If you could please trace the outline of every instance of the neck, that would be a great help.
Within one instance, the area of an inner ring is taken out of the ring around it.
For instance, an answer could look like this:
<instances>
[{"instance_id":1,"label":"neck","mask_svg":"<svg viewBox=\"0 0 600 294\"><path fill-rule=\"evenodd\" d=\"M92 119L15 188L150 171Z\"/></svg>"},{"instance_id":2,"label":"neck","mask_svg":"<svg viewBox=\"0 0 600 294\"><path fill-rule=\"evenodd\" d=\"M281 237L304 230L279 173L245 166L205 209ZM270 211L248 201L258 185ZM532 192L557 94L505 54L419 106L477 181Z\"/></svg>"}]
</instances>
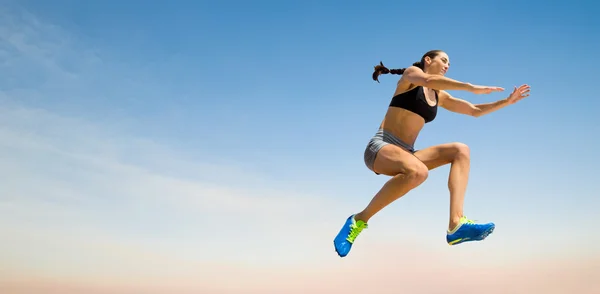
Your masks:
<instances>
[{"instance_id":1,"label":"neck","mask_svg":"<svg viewBox=\"0 0 600 294\"><path fill-rule=\"evenodd\" d=\"M435 73L428 70L424 70L424 71L426 74L435 75L441 75L441 73L439 72L435 72Z\"/></svg>"}]
</instances>

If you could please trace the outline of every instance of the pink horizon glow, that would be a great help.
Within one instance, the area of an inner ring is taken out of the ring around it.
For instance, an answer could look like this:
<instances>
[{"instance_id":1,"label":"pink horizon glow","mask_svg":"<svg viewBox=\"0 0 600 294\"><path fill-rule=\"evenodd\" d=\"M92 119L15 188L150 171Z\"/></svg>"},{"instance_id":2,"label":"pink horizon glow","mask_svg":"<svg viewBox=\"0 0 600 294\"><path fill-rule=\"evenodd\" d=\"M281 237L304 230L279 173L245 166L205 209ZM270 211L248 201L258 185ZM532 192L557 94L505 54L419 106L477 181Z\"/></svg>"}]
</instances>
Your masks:
<instances>
[{"instance_id":1,"label":"pink horizon glow","mask_svg":"<svg viewBox=\"0 0 600 294\"><path fill-rule=\"evenodd\" d=\"M343 293L349 291L371 293L487 293L491 294L522 293L566 294L570 293L591 294L600 289L600 257L596 256L575 258L563 256L556 256L545 259L514 260L496 264L481 260L472 260L467 267L435 253L429 254L423 250L394 252L389 244L386 250L383 245L375 250L344 259L328 259L320 263L315 259L307 265L297 266L250 265L215 263L199 263L194 266L186 265L180 268L164 269L162 274L147 275L140 269L123 276L84 276L74 273L58 275L42 272L36 273L4 271L0 280L0 293L21 294L143 294L191 293L222 294L242 294L249 293L266 294Z\"/></svg>"}]
</instances>

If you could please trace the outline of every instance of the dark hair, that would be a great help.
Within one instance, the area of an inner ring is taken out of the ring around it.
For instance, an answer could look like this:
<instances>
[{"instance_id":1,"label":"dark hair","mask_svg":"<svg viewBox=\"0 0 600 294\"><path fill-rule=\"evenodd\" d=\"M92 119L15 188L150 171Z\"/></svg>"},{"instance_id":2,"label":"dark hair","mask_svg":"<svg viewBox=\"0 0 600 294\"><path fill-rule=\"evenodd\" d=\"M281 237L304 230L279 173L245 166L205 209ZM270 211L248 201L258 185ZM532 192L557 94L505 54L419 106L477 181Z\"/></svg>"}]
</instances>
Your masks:
<instances>
[{"instance_id":1,"label":"dark hair","mask_svg":"<svg viewBox=\"0 0 600 294\"><path fill-rule=\"evenodd\" d=\"M393 74L402 75L406 68L394 69L389 69L384 66L382 62L374 67L374 71L372 75L373 80L379 82L378 76L382 74ZM422 56L421 60L412 64L414 66L424 69L425 59L427 57L433 58L444 51L440 50L432 50L427 52Z\"/></svg>"}]
</instances>

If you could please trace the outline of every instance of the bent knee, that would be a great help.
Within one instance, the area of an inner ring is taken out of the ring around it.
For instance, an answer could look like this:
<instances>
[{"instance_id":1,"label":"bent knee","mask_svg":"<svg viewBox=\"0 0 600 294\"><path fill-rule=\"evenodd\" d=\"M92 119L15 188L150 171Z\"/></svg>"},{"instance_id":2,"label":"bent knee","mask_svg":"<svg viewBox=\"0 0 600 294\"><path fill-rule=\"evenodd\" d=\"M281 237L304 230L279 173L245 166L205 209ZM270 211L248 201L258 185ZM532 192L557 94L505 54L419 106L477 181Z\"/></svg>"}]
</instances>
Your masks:
<instances>
[{"instance_id":1,"label":"bent knee","mask_svg":"<svg viewBox=\"0 0 600 294\"><path fill-rule=\"evenodd\" d=\"M426 165L420 162L412 164L408 165L407 165L405 173L405 175L413 184L418 185L425 181L428 177L429 171Z\"/></svg>"},{"instance_id":2,"label":"bent knee","mask_svg":"<svg viewBox=\"0 0 600 294\"><path fill-rule=\"evenodd\" d=\"M452 147L454 155L454 159L469 159L470 157L470 150L469 146L463 143L457 142L456 143L452 143Z\"/></svg>"}]
</instances>

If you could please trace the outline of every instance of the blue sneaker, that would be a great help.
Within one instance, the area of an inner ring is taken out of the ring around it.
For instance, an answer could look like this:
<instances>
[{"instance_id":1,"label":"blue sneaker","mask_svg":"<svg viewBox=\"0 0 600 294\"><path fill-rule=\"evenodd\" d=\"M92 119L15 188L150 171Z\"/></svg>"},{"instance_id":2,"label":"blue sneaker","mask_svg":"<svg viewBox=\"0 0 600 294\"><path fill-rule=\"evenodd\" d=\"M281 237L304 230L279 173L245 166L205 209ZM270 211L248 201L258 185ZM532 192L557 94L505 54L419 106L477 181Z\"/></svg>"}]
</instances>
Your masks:
<instances>
[{"instance_id":1,"label":"blue sneaker","mask_svg":"<svg viewBox=\"0 0 600 294\"><path fill-rule=\"evenodd\" d=\"M349 252L356 238L362 231L368 227L367 223L360 220L356 221L353 214L352 216L348 217L344 225L334 240L334 246L337 253L340 257L345 257Z\"/></svg>"},{"instance_id":2,"label":"blue sneaker","mask_svg":"<svg viewBox=\"0 0 600 294\"><path fill-rule=\"evenodd\" d=\"M446 240L449 245L456 245L464 242L473 241L479 241L483 240L494 231L495 227L495 223L477 224L473 221L463 216L460 221L459 225L453 230L447 232Z\"/></svg>"}]
</instances>

